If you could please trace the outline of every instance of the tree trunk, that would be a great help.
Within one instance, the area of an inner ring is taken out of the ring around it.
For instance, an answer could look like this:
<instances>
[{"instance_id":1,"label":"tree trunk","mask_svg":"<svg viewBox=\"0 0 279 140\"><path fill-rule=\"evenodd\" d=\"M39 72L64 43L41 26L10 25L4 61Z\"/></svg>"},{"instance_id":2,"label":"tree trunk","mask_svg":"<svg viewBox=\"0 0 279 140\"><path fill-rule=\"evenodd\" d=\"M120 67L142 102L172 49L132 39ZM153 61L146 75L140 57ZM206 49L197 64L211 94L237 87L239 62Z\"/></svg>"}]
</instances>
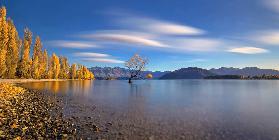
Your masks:
<instances>
[{"instance_id":1,"label":"tree trunk","mask_svg":"<svg viewBox=\"0 0 279 140\"><path fill-rule=\"evenodd\" d=\"M128 83L132 84L130 83L132 83L132 79L130 77Z\"/></svg>"}]
</instances>

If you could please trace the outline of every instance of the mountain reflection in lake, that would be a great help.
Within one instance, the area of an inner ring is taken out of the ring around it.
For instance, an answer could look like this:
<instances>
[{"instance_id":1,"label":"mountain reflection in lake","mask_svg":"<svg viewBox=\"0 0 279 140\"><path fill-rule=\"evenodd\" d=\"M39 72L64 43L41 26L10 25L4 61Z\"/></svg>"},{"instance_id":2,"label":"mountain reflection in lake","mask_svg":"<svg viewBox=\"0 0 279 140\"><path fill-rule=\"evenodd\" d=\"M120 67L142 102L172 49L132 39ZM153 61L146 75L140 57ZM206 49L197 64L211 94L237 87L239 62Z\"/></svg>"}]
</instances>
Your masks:
<instances>
[{"instance_id":1,"label":"mountain reflection in lake","mask_svg":"<svg viewBox=\"0 0 279 140\"><path fill-rule=\"evenodd\" d=\"M102 125L101 123L112 122L114 127L110 131L121 131L122 135L126 135L130 139L141 139L143 136L148 138L153 136L158 139L279 139L279 81L270 81L262 80L258 81L230 80L161 80L135 81L131 85L124 81L74 81L40 82L26 83L22 86L33 89L48 90L55 94L62 95L73 100L77 104L86 105L86 109L96 105L96 110L82 110L76 111L77 116L85 114L96 117L95 121Z\"/></svg>"}]
</instances>

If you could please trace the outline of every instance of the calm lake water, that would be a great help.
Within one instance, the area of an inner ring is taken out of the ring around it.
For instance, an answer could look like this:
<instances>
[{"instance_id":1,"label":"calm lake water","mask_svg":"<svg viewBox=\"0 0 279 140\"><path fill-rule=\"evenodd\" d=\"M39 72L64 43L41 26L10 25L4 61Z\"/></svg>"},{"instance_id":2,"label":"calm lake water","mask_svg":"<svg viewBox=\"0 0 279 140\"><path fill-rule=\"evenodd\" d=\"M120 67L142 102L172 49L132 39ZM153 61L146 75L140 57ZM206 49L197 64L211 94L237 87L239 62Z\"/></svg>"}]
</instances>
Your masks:
<instances>
[{"instance_id":1,"label":"calm lake water","mask_svg":"<svg viewBox=\"0 0 279 140\"><path fill-rule=\"evenodd\" d=\"M75 114L83 114L99 116L99 123L111 122L115 124L115 129L129 136L134 136L137 134L158 138L173 139L279 139L279 81L253 80L157 80L135 81L131 85L124 81L108 81L96 80L94 81L66 81L25 83L23 86L33 89L47 90L73 100L76 104L85 105L87 109L94 105L97 109L92 111L88 110L80 110Z\"/></svg>"}]
</instances>

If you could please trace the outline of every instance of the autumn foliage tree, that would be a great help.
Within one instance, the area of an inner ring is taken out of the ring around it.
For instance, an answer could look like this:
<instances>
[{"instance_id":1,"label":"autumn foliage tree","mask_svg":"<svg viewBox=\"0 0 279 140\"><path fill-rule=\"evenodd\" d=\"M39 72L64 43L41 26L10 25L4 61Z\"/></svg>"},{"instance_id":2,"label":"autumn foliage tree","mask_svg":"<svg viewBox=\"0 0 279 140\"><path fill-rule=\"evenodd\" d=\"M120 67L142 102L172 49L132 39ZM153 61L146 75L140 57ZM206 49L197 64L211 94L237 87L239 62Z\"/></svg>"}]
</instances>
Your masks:
<instances>
[{"instance_id":1,"label":"autumn foliage tree","mask_svg":"<svg viewBox=\"0 0 279 140\"><path fill-rule=\"evenodd\" d=\"M0 10L0 78L4 78L7 68L6 65L6 57L7 51L8 35L8 25L6 19L6 8L4 7L3 6Z\"/></svg>"},{"instance_id":2,"label":"autumn foliage tree","mask_svg":"<svg viewBox=\"0 0 279 140\"><path fill-rule=\"evenodd\" d=\"M15 78L16 72L17 67L19 59L19 52L21 44L21 42L19 38L18 33L11 19L9 19L8 22L8 41L7 46L6 63L6 69L7 67L6 73L6 77L9 78Z\"/></svg>"},{"instance_id":3,"label":"autumn foliage tree","mask_svg":"<svg viewBox=\"0 0 279 140\"><path fill-rule=\"evenodd\" d=\"M94 77L93 73L89 71L86 67L80 64L78 64L78 68L76 72L76 78L79 79L84 79L89 80L90 79L94 79Z\"/></svg>"},{"instance_id":4,"label":"autumn foliage tree","mask_svg":"<svg viewBox=\"0 0 279 140\"><path fill-rule=\"evenodd\" d=\"M82 76L81 75L82 79L86 79L86 80L90 79L94 79L94 75L84 66L82 66L82 68L81 72Z\"/></svg>"},{"instance_id":5,"label":"autumn foliage tree","mask_svg":"<svg viewBox=\"0 0 279 140\"><path fill-rule=\"evenodd\" d=\"M69 66L68 59L67 58L62 56L63 57L58 58L60 59L60 67L61 65L59 76L60 79L68 79L69 77Z\"/></svg>"},{"instance_id":6,"label":"autumn foliage tree","mask_svg":"<svg viewBox=\"0 0 279 140\"><path fill-rule=\"evenodd\" d=\"M35 57L32 62L33 62L32 65L32 72L31 70L32 74L32 78L37 79L41 78L40 77L39 64L39 60L38 56L35 56Z\"/></svg>"},{"instance_id":7,"label":"autumn foliage tree","mask_svg":"<svg viewBox=\"0 0 279 140\"><path fill-rule=\"evenodd\" d=\"M32 60L30 60L30 49L32 41L32 32L27 28L25 28L24 31L24 35L23 46L21 58L19 70L20 75L18 76L21 78L31 78L31 68Z\"/></svg>"},{"instance_id":8,"label":"autumn foliage tree","mask_svg":"<svg viewBox=\"0 0 279 140\"><path fill-rule=\"evenodd\" d=\"M71 79L75 79L76 77L76 69L77 65L76 64L72 64L71 68L70 69L70 77Z\"/></svg>"},{"instance_id":9,"label":"autumn foliage tree","mask_svg":"<svg viewBox=\"0 0 279 140\"><path fill-rule=\"evenodd\" d=\"M41 66L40 68L41 78L45 79L43 78L49 78L47 76L48 70L47 72L48 66L48 62L47 64L48 60L48 54L46 48L43 53L41 63L40 62Z\"/></svg>"},{"instance_id":10,"label":"autumn foliage tree","mask_svg":"<svg viewBox=\"0 0 279 140\"><path fill-rule=\"evenodd\" d=\"M52 64L53 66L53 61L52 57L48 57L48 61L49 60L47 64L48 64L47 77L48 79L52 79L53 77L53 68Z\"/></svg>"},{"instance_id":11,"label":"autumn foliage tree","mask_svg":"<svg viewBox=\"0 0 279 140\"><path fill-rule=\"evenodd\" d=\"M33 49L34 47L33 52L33 53L32 57L33 55L32 62L32 67L31 74L32 72L32 77L36 79L40 79L41 78L42 70L41 72L41 67L39 63L40 62L42 61L42 45L40 39L41 38L37 36L35 40L35 43Z\"/></svg>"},{"instance_id":12,"label":"autumn foliage tree","mask_svg":"<svg viewBox=\"0 0 279 140\"><path fill-rule=\"evenodd\" d=\"M82 79L82 65L80 64L78 64L78 68L76 72L76 76L77 74L76 78L78 79Z\"/></svg>"},{"instance_id":13,"label":"autumn foliage tree","mask_svg":"<svg viewBox=\"0 0 279 140\"><path fill-rule=\"evenodd\" d=\"M51 63L53 64L51 64L53 72L53 77L51 78L55 79L59 79L58 78L60 71L60 62L58 56L54 53L53 52L52 59L51 58L52 62Z\"/></svg>"},{"instance_id":14,"label":"autumn foliage tree","mask_svg":"<svg viewBox=\"0 0 279 140\"><path fill-rule=\"evenodd\" d=\"M12 20L6 18L6 8L1 6L0 11L0 78L30 78L39 79L43 78L58 79L58 78L65 79L77 79L75 78L84 79L93 79L94 77L93 73L88 70L85 66L79 65L78 70L76 64L71 65L71 69L67 58L63 56L59 57L54 53L50 58L46 49L42 52L43 46L40 37L36 35L35 41L33 47L32 45L33 36L31 31L27 28L24 29L24 36L22 41L19 36L16 28ZM30 55L30 50L33 48L32 55Z\"/></svg>"}]
</instances>

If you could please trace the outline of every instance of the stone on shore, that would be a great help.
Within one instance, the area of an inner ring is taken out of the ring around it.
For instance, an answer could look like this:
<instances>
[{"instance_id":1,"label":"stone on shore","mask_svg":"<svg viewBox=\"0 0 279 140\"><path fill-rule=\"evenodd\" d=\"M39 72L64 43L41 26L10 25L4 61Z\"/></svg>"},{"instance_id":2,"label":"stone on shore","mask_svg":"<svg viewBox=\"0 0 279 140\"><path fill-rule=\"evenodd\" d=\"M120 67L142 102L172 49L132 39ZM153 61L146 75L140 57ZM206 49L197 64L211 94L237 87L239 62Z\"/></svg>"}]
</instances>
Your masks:
<instances>
[{"instance_id":1,"label":"stone on shore","mask_svg":"<svg viewBox=\"0 0 279 140\"><path fill-rule=\"evenodd\" d=\"M63 118L63 114L62 109L59 104L59 100L52 96L39 92L26 90L26 89L9 84L0 83L0 139L39 139L43 138L52 139L70 139L76 137L77 130L71 121Z\"/></svg>"}]
</instances>

